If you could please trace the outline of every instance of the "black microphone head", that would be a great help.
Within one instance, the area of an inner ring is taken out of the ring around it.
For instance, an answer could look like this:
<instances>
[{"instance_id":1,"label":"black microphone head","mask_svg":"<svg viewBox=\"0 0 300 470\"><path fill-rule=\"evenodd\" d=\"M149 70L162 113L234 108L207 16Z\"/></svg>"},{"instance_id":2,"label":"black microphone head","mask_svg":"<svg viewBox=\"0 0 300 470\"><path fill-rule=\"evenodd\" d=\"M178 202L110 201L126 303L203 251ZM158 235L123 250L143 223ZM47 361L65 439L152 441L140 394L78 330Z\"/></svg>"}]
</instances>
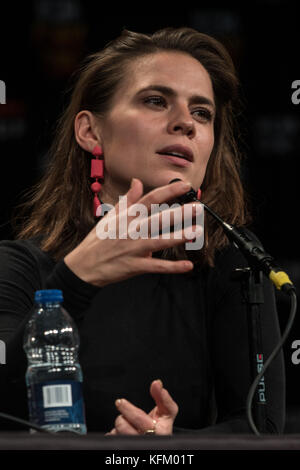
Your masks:
<instances>
[{"instance_id":1,"label":"black microphone head","mask_svg":"<svg viewBox=\"0 0 300 470\"><path fill-rule=\"evenodd\" d=\"M183 204L188 203L192 201L197 201L197 193L191 186L191 189L186 193L182 195L177 197L177 200L178 198L180 204ZM169 184L179 181L183 181L177 177L169 182Z\"/></svg>"}]
</instances>

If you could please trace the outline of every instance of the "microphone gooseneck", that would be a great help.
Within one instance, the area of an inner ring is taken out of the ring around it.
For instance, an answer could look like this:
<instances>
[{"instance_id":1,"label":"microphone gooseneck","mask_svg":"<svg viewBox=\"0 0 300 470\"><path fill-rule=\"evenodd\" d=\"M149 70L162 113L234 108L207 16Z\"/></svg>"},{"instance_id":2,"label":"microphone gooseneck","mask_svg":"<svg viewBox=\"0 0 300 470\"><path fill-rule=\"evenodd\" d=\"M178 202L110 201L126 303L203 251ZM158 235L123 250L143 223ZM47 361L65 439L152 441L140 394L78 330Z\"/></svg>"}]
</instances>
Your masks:
<instances>
[{"instance_id":1,"label":"microphone gooseneck","mask_svg":"<svg viewBox=\"0 0 300 470\"><path fill-rule=\"evenodd\" d=\"M201 202L205 210L221 225L229 240L233 242L243 253L251 265L253 267L260 268L265 275L273 282L277 289L281 290L288 294L291 290L295 291L295 288L288 275L280 268L271 255L265 252L259 242L258 242L243 230L233 225L226 222L208 206L197 198L197 193L192 187L188 192L183 195L178 197L179 202L182 204L194 201ZM169 184L181 180L177 178L170 181Z\"/></svg>"}]
</instances>

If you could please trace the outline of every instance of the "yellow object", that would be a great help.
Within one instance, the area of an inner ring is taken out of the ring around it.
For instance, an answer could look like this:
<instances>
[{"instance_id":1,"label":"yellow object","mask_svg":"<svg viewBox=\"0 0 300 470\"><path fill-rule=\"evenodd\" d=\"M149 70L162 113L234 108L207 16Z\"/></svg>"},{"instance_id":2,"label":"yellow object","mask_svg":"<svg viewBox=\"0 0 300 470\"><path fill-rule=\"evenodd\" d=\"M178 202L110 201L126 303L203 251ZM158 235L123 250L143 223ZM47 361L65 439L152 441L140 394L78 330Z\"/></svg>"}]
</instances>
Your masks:
<instances>
[{"instance_id":1,"label":"yellow object","mask_svg":"<svg viewBox=\"0 0 300 470\"><path fill-rule=\"evenodd\" d=\"M274 271L270 271L269 277L271 281L275 284L276 288L280 290L283 285L287 283L292 285L292 283L288 276L285 272L281 271L276 272Z\"/></svg>"}]
</instances>

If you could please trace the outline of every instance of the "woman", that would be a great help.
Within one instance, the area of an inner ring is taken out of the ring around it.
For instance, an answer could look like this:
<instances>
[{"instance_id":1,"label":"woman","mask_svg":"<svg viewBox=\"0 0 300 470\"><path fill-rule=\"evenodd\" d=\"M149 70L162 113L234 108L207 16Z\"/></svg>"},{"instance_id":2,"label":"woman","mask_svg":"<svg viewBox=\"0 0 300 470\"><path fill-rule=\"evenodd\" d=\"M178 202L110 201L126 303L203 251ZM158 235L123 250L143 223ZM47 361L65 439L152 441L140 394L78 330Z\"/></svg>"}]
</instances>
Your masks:
<instances>
[{"instance_id":1,"label":"woman","mask_svg":"<svg viewBox=\"0 0 300 470\"><path fill-rule=\"evenodd\" d=\"M80 359L84 377L84 394L88 429L113 434L137 435L149 431L160 435L187 430L201 433L216 432L250 432L244 412L246 397L251 382L246 309L239 284L230 277L234 269L248 265L236 247L228 243L221 229L210 218L205 219L204 248L196 251L186 249L189 236L179 229L181 237L132 239L128 237L102 239L97 231L110 214L103 216L100 203L110 204L116 209L112 217L119 221L120 195L126 195L128 208L137 203L146 205L175 202L191 188L201 188L202 200L229 222L242 226L247 222L246 204L239 173L239 153L234 131L234 122L237 114L238 82L231 59L220 43L208 36L188 28L168 28L149 35L125 31L102 51L91 55L82 65L75 82L70 103L59 121L45 177L33 188L29 202L30 217L24 218L16 240L1 242L1 337L9 344L5 374L7 396L16 393L20 407L7 409L26 417L26 394L24 380L26 361L21 346L22 332L32 306L34 291L43 288L63 289L65 307L77 322L81 339ZM265 432L281 432L284 424L284 393L283 360L280 354L266 373L267 399ZM265 302L261 309L261 325L265 356L269 355L280 335L272 286L264 279ZM10 366L10 356L15 362L19 350L18 368ZM174 178L182 181L169 184ZM176 210L183 212L185 205Z\"/></svg>"}]
</instances>

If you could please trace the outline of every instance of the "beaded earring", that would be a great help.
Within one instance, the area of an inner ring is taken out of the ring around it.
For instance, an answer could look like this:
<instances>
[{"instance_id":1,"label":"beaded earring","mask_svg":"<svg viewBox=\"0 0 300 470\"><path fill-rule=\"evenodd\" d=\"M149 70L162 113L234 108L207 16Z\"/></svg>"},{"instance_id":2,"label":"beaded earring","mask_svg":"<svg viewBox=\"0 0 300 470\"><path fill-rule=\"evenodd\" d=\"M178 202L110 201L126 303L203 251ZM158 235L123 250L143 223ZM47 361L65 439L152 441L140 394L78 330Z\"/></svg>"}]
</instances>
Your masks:
<instances>
[{"instance_id":1,"label":"beaded earring","mask_svg":"<svg viewBox=\"0 0 300 470\"><path fill-rule=\"evenodd\" d=\"M94 193L93 204L93 213L94 217L101 217L101 203L98 197L98 193L100 192L102 186L104 174L104 157L102 148L98 145L96 145L93 150L92 153L93 156L96 157L91 160L91 172L90 176L96 180L91 184L92 193ZM100 179L101 183L97 180Z\"/></svg>"}]
</instances>

